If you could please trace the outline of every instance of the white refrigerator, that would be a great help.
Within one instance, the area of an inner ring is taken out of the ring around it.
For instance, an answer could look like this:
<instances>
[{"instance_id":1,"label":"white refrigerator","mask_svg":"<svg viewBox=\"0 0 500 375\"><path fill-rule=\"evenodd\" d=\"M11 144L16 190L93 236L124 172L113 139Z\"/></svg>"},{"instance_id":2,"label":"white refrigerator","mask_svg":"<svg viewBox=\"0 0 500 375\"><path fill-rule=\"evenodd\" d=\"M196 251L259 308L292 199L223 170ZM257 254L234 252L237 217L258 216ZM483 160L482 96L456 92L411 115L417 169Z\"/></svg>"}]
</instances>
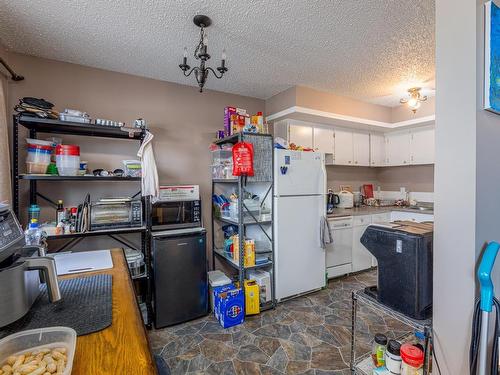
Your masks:
<instances>
[{"instance_id":1,"label":"white refrigerator","mask_svg":"<svg viewBox=\"0 0 500 375\"><path fill-rule=\"evenodd\" d=\"M305 152L276 149L274 155L274 180L275 184L273 200L274 216L275 262L276 297L278 301L285 298L309 292L324 287L326 283L325 272L326 268L325 259L325 250L321 248L320 233L321 218L326 214L326 172L324 162L324 154L313 152Z\"/></svg>"}]
</instances>

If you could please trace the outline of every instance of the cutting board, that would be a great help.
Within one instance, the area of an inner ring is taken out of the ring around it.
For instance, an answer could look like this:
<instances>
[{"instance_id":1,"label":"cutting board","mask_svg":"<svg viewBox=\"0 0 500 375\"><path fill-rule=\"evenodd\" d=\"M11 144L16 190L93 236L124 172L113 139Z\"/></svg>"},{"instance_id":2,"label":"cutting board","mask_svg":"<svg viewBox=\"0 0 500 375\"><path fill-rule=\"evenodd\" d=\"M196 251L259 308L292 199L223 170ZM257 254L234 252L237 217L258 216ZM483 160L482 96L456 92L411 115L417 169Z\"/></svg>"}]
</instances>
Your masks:
<instances>
[{"instance_id":1,"label":"cutting board","mask_svg":"<svg viewBox=\"0 0 500 375\"><path fill-rule=\"evenodd\" d=\"M58 276L62 275L85 272L90 272L113 268L113 264L110 251L108 250L97 250L95 251L64 253L54 255Z\"/></svg>"}]
</instances>

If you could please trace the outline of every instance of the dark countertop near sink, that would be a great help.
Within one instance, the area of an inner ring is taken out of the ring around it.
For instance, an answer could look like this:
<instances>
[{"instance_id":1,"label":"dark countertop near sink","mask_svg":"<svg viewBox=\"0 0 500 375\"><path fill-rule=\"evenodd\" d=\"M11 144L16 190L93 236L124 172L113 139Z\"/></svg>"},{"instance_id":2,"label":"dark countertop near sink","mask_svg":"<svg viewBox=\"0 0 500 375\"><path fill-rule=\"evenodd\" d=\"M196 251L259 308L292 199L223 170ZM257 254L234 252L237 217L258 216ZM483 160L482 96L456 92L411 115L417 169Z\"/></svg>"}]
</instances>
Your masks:
<instances>
[{"instance_id":1,"label":"dark countertop near sink","mask_svg":"<svg viewBox=\"0 0 500 375\"><path fill-rule=\"evenodd\" d=\"M431 209L422 210L407 208L409 207L391 206L383 207L365 206L354 208L349 209L341 208L335 208L333 213L327 215L328 218L332 218L350 216L356 216L377 214L389 212L394 211L398 211L433 215L434 211Z\"/></svg>"}]
</instances>

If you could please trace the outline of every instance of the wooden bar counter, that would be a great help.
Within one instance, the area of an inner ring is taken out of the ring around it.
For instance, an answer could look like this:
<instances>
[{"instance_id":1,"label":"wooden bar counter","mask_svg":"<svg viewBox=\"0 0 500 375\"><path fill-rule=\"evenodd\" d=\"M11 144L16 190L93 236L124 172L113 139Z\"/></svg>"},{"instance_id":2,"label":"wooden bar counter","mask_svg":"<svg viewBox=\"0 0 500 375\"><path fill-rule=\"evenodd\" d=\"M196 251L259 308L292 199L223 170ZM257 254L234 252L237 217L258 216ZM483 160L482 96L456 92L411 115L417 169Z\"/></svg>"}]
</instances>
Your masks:
<instances>
[{"instance_id":1,"label":"wooden bar counter","mask_svg":"<svg viewBox=\"0 0 500 375\"><path fill-rule=\"evenodd\" d=\"M76 352L73 364L72 375L119 375L123 374L146 375L155 375L157 372L149 346L145 329L136 300L133 286L122 249L112 249L111 253L114 267L106 270L62 276L61 279L90 276L96 274L112 274L112 325L101 331L87 335L77 337Z\"/></svg>"}]
</instances>

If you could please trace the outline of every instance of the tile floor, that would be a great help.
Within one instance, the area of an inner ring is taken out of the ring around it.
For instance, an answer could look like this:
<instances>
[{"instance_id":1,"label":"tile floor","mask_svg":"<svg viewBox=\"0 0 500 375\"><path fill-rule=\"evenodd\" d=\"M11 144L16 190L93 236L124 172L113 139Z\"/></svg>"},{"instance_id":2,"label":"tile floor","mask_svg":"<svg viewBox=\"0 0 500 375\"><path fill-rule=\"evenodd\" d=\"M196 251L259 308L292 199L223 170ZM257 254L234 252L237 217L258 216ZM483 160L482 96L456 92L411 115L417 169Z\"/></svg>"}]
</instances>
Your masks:
<instances>
[{"instance_id":1,"label":"tile floor","mask_svg":"<svg viewBox=\"0 0 500 375\"><path fill-rule=\"evenodd\" d=\"M376 270L362 273L330 281L326 289L279 304L276 309L264 312L258 316L248 317L242 325L226 329L221 328L212 315L187 323L159 330L152 330L149 334L151 345L155 353L160 355L166 360L172 374L232 374L267 375L282 374L333 375L350 375L348 368L350 357L351 325L351 291L376 284ZM360 353L371 350L371 339L375 333L380 332L390 337L401 334L406 329L401 323L379 315L367 308L360 308L358 324L359 339L357 347Z\"/></svg>"}]
</instances>

